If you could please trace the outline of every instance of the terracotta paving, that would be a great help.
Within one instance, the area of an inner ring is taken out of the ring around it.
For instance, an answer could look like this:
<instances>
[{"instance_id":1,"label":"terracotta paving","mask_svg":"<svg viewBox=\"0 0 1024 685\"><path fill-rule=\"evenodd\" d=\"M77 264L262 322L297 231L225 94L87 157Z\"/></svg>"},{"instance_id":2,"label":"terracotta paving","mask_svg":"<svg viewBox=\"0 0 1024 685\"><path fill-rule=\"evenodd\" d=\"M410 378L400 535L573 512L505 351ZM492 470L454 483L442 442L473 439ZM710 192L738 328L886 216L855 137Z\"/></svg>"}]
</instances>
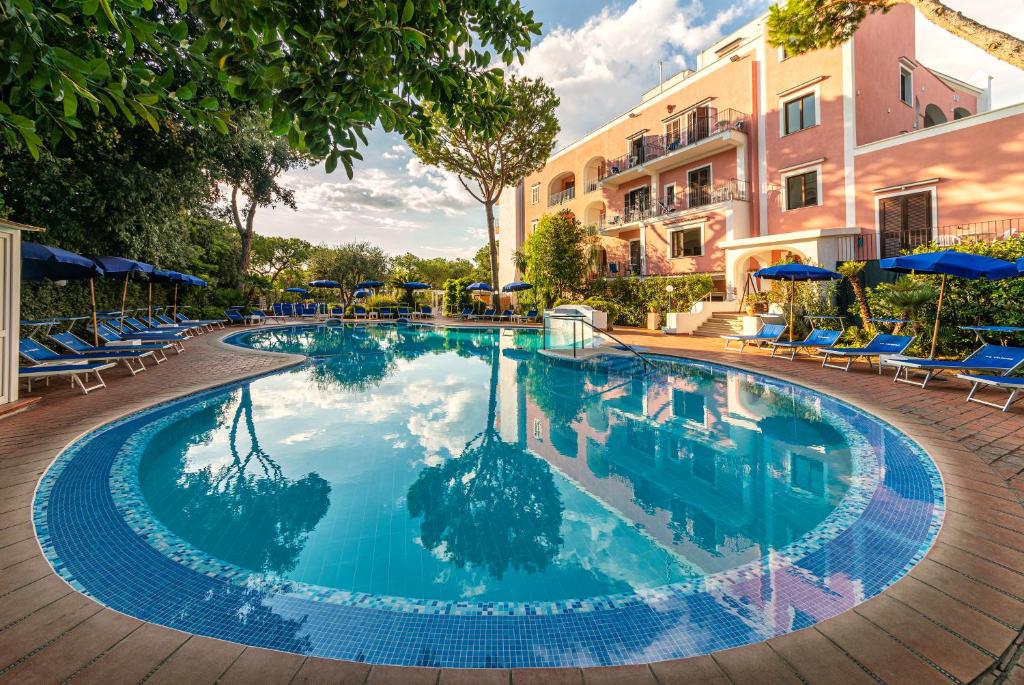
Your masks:
<instances>
[{"instance_id":1,"label":"terracotta paving","mask_svg":"<svg viewBox=\"0 0 1024 685\"><path fill-rule=\"evenodd\" d=\"M1024 668L1019 665L1024 646L1024 409L1006 412L964 402L965 387L954 380L923 390L893 382L863 368L846 374L811 360L771 360L763 352L724 352L718 340L667 336L619 328L614 333L627 342L659 352L716 361L793 380L871 411L915 438L931 455L944 475L948 512L934 549L907 576L880 595L816 626L761 643L690 659L639 666L588 669L442 670L374 666L280 653L187 634L136 620L101 606L70 588L55 574L40 553L29 518L35 484L57 453L68 443L95 426L152 403L299 362L297 357L241 350L222 344L223 333L204 335L187 343L187 352L133 379L119 369L107 371L108 389L82 396L61 385L35 392L43 400L22 413L0 419L0 683L203 683L502 684L507 685L629 683L661 685L680 683L1002 683L1024 685Z\"/></svg>"}]
</instances>

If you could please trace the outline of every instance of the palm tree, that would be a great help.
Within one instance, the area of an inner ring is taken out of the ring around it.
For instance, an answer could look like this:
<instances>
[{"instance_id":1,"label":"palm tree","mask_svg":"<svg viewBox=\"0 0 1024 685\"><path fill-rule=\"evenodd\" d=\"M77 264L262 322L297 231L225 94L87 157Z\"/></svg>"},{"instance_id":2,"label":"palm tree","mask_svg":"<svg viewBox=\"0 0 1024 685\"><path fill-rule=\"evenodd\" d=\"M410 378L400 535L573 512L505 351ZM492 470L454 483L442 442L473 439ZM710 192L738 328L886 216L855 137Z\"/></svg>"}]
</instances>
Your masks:
<instances>
[{"instance_id":1,"label":"palm tree","mask_svg":"<svg viewBox=\"0 0 1024 685\"><path fill-rule=\"evenodd\" d=\"M914 333L919 334L921 329L920 317L925 308L933 303L937 295L934 285L926 281L918 280L908 276L899 278L884 294L885 301L898 313L901 318L910 320ZM898 333L902 325L898 325L894 332Z\"/></svg>"},{"instance_id":2,"label":"palm tree","mask_svg":"<svg viewBox=\"0 0 1024 685\"><path fill-rule=\"evenodd\" d=\"M838 266L837 271L845 277L849 281L859 308L859 313L865 329L872 329L870 308L863 282L860 275L866 266L866 262L860 261L848 261Z\"/></svg>"}]
</instances>

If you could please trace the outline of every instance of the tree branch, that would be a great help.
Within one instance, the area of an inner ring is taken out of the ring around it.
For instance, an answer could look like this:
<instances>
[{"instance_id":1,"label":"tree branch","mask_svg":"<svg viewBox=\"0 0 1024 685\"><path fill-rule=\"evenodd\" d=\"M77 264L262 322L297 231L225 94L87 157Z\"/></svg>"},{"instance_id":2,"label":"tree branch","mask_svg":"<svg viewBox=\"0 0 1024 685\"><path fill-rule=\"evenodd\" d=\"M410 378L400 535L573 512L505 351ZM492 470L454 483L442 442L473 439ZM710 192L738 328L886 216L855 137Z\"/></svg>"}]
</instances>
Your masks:
<instances>
[{"instance_id":1,"label":"tree branch","mask_svg":"<svg viewBox=\"0 0 1024 685\"><path fill-rule=\"evenodd\" d=\"M902 0L921 12L928 20L956 36L960 37L993 56L1020 69L1024 69L1024 40L1002 31L982 24L950 8L938 0Z\"/></svg>"}]
</instances>

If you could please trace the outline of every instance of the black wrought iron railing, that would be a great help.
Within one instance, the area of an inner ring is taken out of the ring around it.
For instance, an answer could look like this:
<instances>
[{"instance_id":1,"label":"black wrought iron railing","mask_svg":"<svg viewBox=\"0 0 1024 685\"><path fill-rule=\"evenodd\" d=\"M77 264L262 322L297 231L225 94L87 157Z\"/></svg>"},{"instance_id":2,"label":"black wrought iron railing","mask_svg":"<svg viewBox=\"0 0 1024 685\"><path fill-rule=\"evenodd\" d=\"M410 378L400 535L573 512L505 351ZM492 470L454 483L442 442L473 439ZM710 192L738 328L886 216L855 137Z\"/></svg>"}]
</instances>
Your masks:
<instances>
[{"instance_id":1,"label":"black wrought iron railing","mask_svg":"<svg viewBox=\"0 0 1024 685\"><path fill-rule=\"evenodd\" d=\"M991 242L1006 239L1024 233L1024 217L944 225L936 228L926 227L902 230L877 232L865 229L858 235L840 236L835 238L837 244L839 261L862 261L894 257L925 245L934 244L940 247L953 247L970 241Z\"/></svg>"},{"instance_id":2,"label":"black wrought iron railing","mask_svg":"<svg viewBox=\"0 0 1024 685\"><path fill-rule=\"evenodd\" d=\"M640 140L633 141L630 153L610 160L606 161L602 170L600 180L606 179L656 159L690 146L695 145L708 138L728 130L745 130L747 126L747 115L732 109L718 110L710 107L706 114L692 115L687 117L685 126L681 128L678 134L669 136L656 134L643 136Z\"/></svg>"}]
</instances>

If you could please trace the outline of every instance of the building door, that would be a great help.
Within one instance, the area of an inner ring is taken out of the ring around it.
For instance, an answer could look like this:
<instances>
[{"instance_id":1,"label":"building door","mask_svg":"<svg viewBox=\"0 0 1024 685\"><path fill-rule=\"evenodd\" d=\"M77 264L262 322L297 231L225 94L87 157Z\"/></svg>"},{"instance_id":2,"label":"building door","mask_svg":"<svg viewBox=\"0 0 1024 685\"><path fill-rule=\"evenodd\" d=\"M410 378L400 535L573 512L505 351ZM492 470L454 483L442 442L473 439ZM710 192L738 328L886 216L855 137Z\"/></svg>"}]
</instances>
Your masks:
<instances>
[{"instance_id":1,"label":"building door","mask_svg":"<svg viewBox=\"0 0 1024 685\"><path fill-rule=\"evenodd\" d=\"M879 204L879 220L881 258L894 257L933 240L933 223L932 192L925 192L913 193L882 199Z\"/></svg>"},{"instance_id":2,"label":"building door","mask_svg":"<svg viewBox=\"0 0 1024 685\"><path fill-rule=\"evenodd\" d=\"M634 166L645 162L645 151L644 136L640 135L630 141L630 153L631 157L630 162L630 166Z\"/></svg>"},{"instance_id":3,"label":"building door","mask_svg":"<svg viewBox=\"0 0 1024 685\"><path fill-rule=\"evenodd\" d=\"M641 272L641 243L639 239L629 241L629 272L633 275L639 275Z\"/></svg>"},{"instance_id":4,"label":"building door","mask_svg":"<svg viewBox=\"0 0 1024 685\"><path fill-rule=\"evenodd\" d=\"M650 186L645 185L630 191L625 195L625 209L626 221L635 221L646 217L650 206Z\"/></svg>"},{"instance_id":5,"label":"building door","mask_svg":"<svg viewBox=\"0 0 1024 685\"><path fill-rule=\"evenodd\" d=\"M694 108L687 114L687 143L691 144L709 136L711 127L710 123L711 113L710 107L705 105Z\"/></svg>"},{"instance_id":6,"label":"building door","mask_svg":"<svg viewBox=\"0 0 1024 685\"><path fill-rule=\"evenodd\" d=\"M688 207L696 207L710 204L711 188L711 167L709 165L694 169L689 171L687 175L688 195Z\"/></svg>"}]
</instances>

